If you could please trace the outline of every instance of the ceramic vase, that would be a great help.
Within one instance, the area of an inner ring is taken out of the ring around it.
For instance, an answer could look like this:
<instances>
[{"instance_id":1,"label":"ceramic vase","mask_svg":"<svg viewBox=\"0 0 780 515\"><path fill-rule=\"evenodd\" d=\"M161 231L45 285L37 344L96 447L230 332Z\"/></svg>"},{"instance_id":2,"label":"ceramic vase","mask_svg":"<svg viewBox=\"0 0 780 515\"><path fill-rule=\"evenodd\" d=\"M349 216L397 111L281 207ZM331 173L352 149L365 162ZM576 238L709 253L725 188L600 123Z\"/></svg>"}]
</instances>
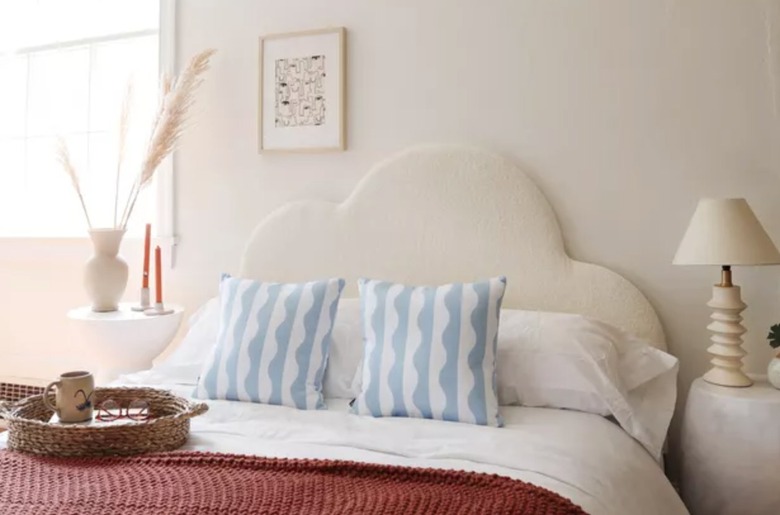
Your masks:
<instances>
[{"instance_id":1,"label":"ceramic vase","mask_svg":"<svg viewBox=\"0 0 780 515\"><path fill-rule=\"evenodd\" d=\"M770 361L767 374L768 381L772 384L775 388L780 389L780 354Z\"/></svg>"},{"instance_id":2,"label":"ceramic vase","mask_svg":"<svg viewBox=\"0 0 780 515\"><path fill-rule=\"evenodd\" d=\"M93 229L89 232L95 254L85 263L84 286L91 303L93 312L108 312L118 310L119 301L122 297L126 288L128 277L128 265L118 254L125 229Z\"/></svg>"}]
</instances>

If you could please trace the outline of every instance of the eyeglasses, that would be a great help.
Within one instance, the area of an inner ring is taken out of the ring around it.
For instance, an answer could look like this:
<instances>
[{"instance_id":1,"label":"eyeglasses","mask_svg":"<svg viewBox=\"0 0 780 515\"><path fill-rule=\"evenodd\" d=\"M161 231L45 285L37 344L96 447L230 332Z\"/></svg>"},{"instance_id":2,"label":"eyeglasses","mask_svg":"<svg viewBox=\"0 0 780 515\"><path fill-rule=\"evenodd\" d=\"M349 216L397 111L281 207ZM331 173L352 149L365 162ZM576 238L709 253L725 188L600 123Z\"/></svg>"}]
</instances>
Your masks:
<instances>
[{"instance_id":1,"label":"eyeglasses","mask_svg":"<svg viewBox=\"0 0 780 515\"><path fill-rule=\"evenodd\" d=\"M148 402L140 399L136 399L131 401L126 408L122 407L118 402L112 399L108 399L98 404L96 419L105 422L109 422L124 418L136 421L146 421L150 419L150 408Z\"/></svg>"}]
</instances>

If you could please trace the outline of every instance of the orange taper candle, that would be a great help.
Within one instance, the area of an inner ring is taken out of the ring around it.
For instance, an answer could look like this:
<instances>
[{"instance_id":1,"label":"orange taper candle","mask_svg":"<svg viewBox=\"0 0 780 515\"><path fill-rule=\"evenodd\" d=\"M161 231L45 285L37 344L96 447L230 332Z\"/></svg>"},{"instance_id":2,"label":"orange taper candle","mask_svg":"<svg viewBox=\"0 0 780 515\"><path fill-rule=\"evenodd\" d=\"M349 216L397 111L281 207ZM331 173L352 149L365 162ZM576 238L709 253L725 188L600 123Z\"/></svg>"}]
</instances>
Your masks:
<instances>
[{"instance_id":1,"label":"orange taper candle","mask_svg":"<svg viewBox=\"0 0 780 515\"><path fill-rule=\"evenodd\" d=\"M150 254L150 244L151 228L151 224L146 224L145 229L144 256L143 267L142 288L149 288L149 276Z\"/></svg>"},{"instance_id":2,"label":"orange taper candle","mask_svg":"<svg viewBox=\"0 0 780 515\"><path fill-rule=\"evenodd\" d=\"M155 251L156 282L156 303L161 305L162 301L162 278L161 255L161 250L159 246L156 246Z\"/></svg>"}]
</instances>

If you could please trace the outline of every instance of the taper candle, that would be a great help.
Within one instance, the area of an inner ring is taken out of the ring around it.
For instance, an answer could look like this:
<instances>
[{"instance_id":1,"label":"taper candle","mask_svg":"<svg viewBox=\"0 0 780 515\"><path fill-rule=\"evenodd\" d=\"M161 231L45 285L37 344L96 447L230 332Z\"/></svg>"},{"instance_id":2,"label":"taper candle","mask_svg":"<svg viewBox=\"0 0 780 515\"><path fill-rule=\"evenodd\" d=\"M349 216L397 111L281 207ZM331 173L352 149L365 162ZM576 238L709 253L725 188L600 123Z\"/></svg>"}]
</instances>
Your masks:
<instances>
[{"instance_id":1,"label":"taper candle","mask_svg":"<svg viewBox=\"0 0 780 515\"><path fill-rule=\"evenodd\" d=\"M161 254L161 250L160 246L156 246L155 251L155 257L156 279L156 302L158 305L162 303L162 277Z\"/></svg>"},{"instance_id":2,"label":"taper candle","mask_svg":"<svg viewBox=\"0 0 780 515\"><path fill-rule=\"evenodd\" d=\"M142 288L149 288L149 276L150 254L151 225L152 224L146 224L145 229L144 255L143 266Z\"/></svg>"}]
</instances>

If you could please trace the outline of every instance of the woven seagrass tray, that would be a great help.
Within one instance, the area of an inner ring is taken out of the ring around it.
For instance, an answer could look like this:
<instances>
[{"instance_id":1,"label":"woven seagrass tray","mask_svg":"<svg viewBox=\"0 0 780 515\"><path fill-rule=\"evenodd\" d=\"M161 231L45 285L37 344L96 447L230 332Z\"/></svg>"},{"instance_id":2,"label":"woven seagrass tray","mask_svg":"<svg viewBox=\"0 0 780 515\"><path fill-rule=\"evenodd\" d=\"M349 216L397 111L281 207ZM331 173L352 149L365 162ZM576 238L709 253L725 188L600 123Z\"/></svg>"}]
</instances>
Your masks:
<instances>
[{"instance_id":1,"label":"woven seagrass tray","mask_svg":"<svg viewBox=\"0 0 780 515\"><path fill-rule=\"evenodd\" d=\"M122 406L126 406L135 399L143 399L149 404L150 420L142 422L126 423L74 424L49 423L52 413L43 403L43 395L34 395L13 403L0 403L0 418L6 421L8 428L8 449L40 455L59 456L105 456L132 455L150 452L172 451L180 447L188 440L191 418L206 412L209 408L206 404L193 402L162 390L140 387L117 387L113 388L96 388L93 397L95 407L106 399L112 399Z\"/></svg>"}]
</instances>

